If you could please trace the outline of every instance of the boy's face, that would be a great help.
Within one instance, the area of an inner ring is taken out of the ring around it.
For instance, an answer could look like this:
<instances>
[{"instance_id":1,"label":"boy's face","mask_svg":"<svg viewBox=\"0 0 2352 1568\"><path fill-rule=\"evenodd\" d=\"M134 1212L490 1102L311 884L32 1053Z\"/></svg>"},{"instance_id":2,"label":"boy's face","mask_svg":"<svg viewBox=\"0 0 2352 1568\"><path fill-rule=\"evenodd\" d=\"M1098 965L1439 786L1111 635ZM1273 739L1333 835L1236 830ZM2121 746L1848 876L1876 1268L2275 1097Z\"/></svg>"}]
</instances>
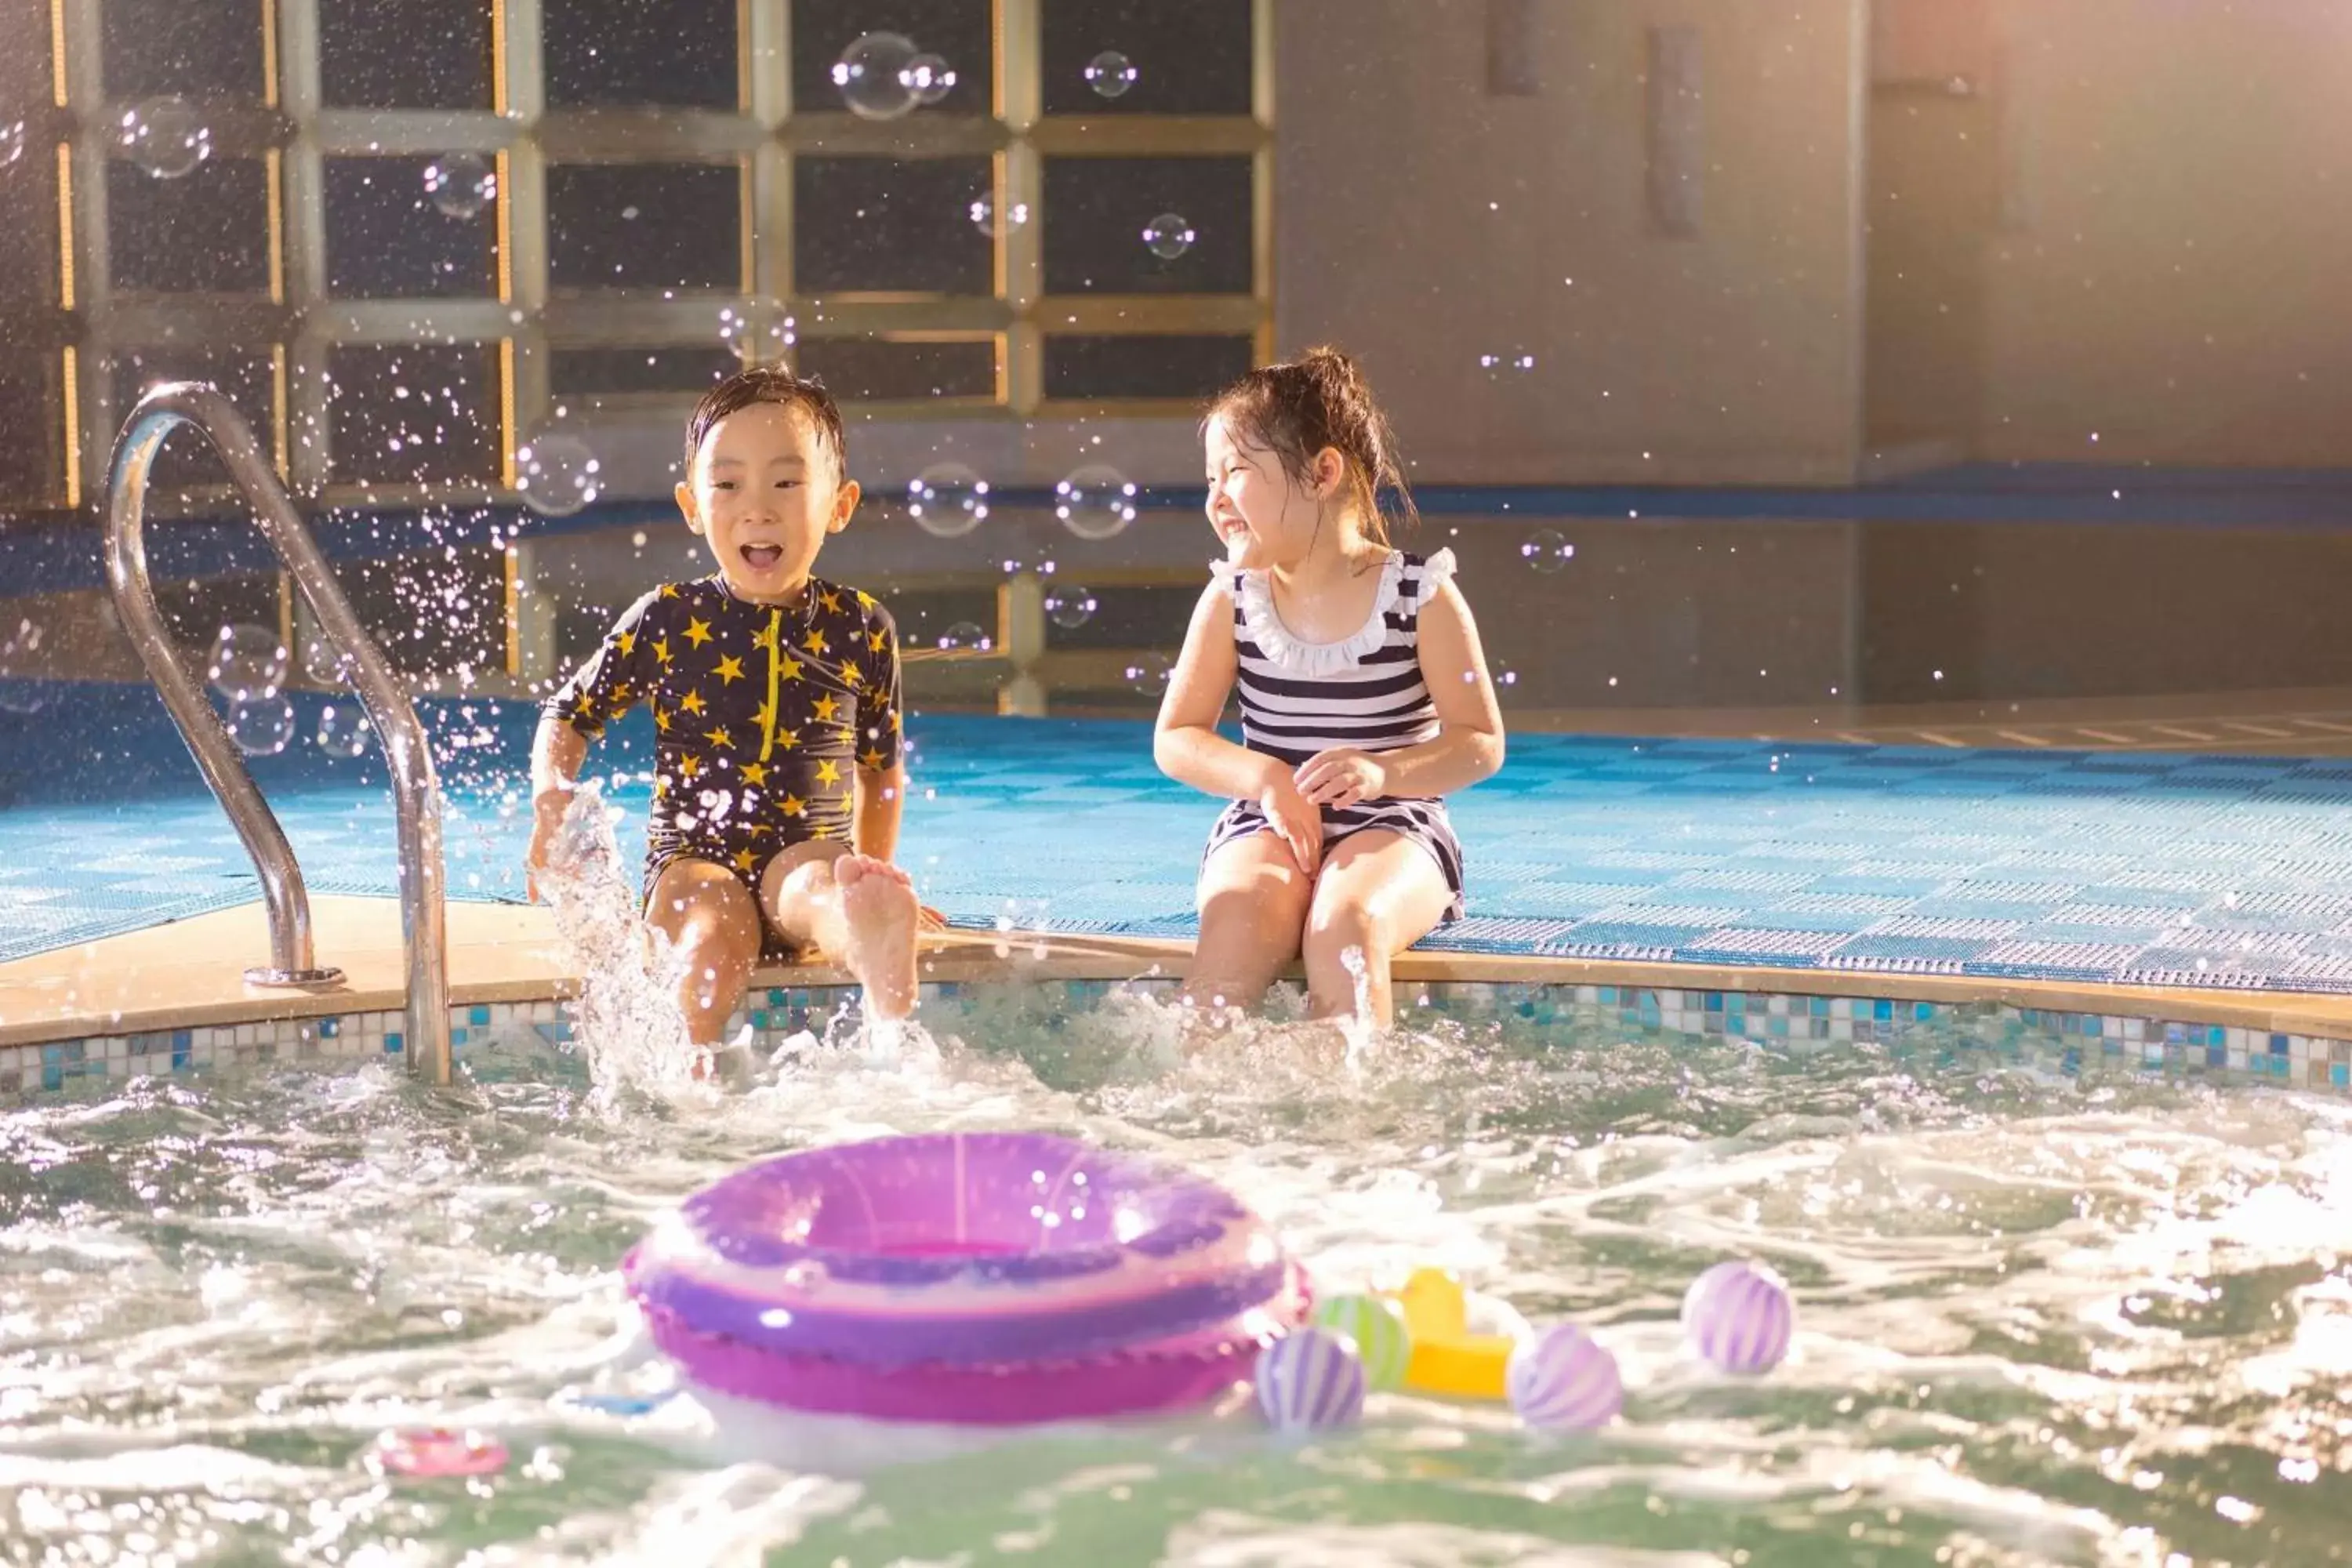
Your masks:
<instances>
[{"instance_id":1,"label":"boy's face","mask_svg":"<svg viewBox=\"0 0 2352 1568\"><path fill-rule=\"evenodd\" d=\"M759 603L787 601L802 590L826 536L845 529L860 496L859 487L840 474L810 415L796 406L761 402L719 419L704 437L686 481L678 485L676 497L690 528L705 538L730 589L740 598Z\"/></svg>"}]
</instances>

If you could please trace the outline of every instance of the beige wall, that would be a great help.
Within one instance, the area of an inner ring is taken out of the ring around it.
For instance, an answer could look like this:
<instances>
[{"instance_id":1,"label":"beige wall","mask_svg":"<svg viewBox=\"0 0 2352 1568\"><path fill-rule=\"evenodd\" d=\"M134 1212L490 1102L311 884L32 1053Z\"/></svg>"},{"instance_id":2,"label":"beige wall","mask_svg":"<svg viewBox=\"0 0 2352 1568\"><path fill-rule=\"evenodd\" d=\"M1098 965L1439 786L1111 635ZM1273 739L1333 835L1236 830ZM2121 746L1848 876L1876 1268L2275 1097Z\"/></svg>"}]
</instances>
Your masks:
<instances>
[{"instance_id":1,"label":"beige wall","mask_svg":"<svg viewBox=\"0 0 2352 1568\"><path fill-rule=\"evenodd\" d=\"M1285 351L1328 338L1360 349L1423 479L1458 481L1843 482L1853 475L1859 428L1858 115L1867 36L1866 0L1613 0L1595 5L1549 0L1536 6L1537 95L1504 98L1486 91L1486 0L1281 0L1278 16L1277 331ZM1644 196L1646 28L1687 24L1701 33L1706 180L1700 237L1678 240L1652 234ZM1532 349L1536 370L1489 381L1478 354Z\"/></svg>"},{"instance_id":2,"label":"beige wall","mask_svg":"<svg viewBox=\"0 0 2352 1568\"><path fill-rule=\"evenodd\" d=\"M1991 0L2011 100L2001 111L2008 228L1990 237L1986 261L1983 447L1990 457L2231 464L2343 464L2352 453L2352 8L2335 0Z\"/></svg>"}]
</instances>

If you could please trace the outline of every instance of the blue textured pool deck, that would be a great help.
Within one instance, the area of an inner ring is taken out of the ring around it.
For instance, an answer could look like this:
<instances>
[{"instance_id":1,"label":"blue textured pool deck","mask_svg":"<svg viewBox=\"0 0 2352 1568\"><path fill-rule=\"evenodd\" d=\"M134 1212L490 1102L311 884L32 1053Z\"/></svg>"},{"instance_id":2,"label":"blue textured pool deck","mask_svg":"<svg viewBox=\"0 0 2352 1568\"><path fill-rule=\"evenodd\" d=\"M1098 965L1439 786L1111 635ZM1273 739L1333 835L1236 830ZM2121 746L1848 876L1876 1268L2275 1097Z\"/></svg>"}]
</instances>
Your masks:
<instances>
[{"instance_id":1,"label":"blue textured pool deck","mask_svg":"<svg viewBox=\"0 0 2352 1568\"><path fill-rule=\"evenodd\" d=\"M1469 863L1471 916L1423 944L1445 951L2279 991L2352 993L2352 759L1994 752L1518 734L1503 774L1454 801ZM926 716L911 726L920 749L900 856L956 924L987 926L1002 913L1061 932L1190 938L1193 868L1216 805L1158 775L1143 723ZM110 763L70 745L1 781L0 959L18 957L247 901L258 895L239 846L145 691L115 696L102 733L125 740ZM449 889L457 899L518 900L528 808L499 801L519 771L529 711L437 703L433 722L447 750ZM316 893L393 894L392 812L375 763L303 755L257 764ZM641 781L614 791L632 857L648 795ZM628 741L591 767L642 769ZM100 788L132 798L75 805Z\"/></svg>"}]
</instances>

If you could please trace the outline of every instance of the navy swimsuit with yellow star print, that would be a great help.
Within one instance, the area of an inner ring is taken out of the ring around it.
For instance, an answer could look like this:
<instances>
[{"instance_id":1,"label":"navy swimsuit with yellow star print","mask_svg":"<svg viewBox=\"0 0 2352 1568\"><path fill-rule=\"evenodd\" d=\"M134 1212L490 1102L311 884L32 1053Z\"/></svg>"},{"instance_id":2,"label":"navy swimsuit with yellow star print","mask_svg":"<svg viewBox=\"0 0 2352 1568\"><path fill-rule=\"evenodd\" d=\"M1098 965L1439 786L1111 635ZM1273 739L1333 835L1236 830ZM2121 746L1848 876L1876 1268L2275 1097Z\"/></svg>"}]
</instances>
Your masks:
<instances>
[{"instance_id":1,"label":"navy swimsuit with yellow star print","mask_svg":"<svg viewBox=\"0 0 2352 1568\"><path fill-rule=\"evenodd\" d=\"M667 865L690 857L730 868L757 899L761 873L776 852L803 841L851 839L856 769L888 770L899 763L902 745L901 688L896 629L888 612L870 595L813 577L795 605L763 605L739 599L717 576L661 586L629 607L591 658L546 701L544 711L592 739L640 702L651 702L656 727L656 766L646 870L646 895Z\"/></svg>"}]
</instances>

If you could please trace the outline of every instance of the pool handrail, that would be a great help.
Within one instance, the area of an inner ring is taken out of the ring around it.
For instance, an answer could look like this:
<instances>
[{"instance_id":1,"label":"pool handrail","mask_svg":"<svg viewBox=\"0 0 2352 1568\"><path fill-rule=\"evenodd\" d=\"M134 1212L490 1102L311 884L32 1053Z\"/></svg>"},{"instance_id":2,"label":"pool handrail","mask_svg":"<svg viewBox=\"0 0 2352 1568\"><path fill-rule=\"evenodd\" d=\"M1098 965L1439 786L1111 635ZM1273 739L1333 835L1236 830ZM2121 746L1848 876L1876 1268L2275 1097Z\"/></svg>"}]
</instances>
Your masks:
<instances>
[{"instance_id":1,"label":"pool handrail","mask_svg":"<svg viewBox=\"0 0 2352 1568\"><path fill-rule=\"evenodd\" d=\"M282 828L254 782L227 728L174 648L150 584L143 538L147 490L154 458L174 426L191 425L210 441L316 619L320 634L349 678L384 749L395 806L406 983L404 1054L413 1074L446 1085L451 1071L441 798L427 738L415 709L347 603L337 580L241 415L215 386L181 381L152 385L131 410L115 444L107 482L105 557L109 585L121 620L204 776L243 841L260 879L270 931L272 965L246 972L249 984L323 986L341 980L341 971L316 965L305 880Z\"/></svg>"}]
</instances>

